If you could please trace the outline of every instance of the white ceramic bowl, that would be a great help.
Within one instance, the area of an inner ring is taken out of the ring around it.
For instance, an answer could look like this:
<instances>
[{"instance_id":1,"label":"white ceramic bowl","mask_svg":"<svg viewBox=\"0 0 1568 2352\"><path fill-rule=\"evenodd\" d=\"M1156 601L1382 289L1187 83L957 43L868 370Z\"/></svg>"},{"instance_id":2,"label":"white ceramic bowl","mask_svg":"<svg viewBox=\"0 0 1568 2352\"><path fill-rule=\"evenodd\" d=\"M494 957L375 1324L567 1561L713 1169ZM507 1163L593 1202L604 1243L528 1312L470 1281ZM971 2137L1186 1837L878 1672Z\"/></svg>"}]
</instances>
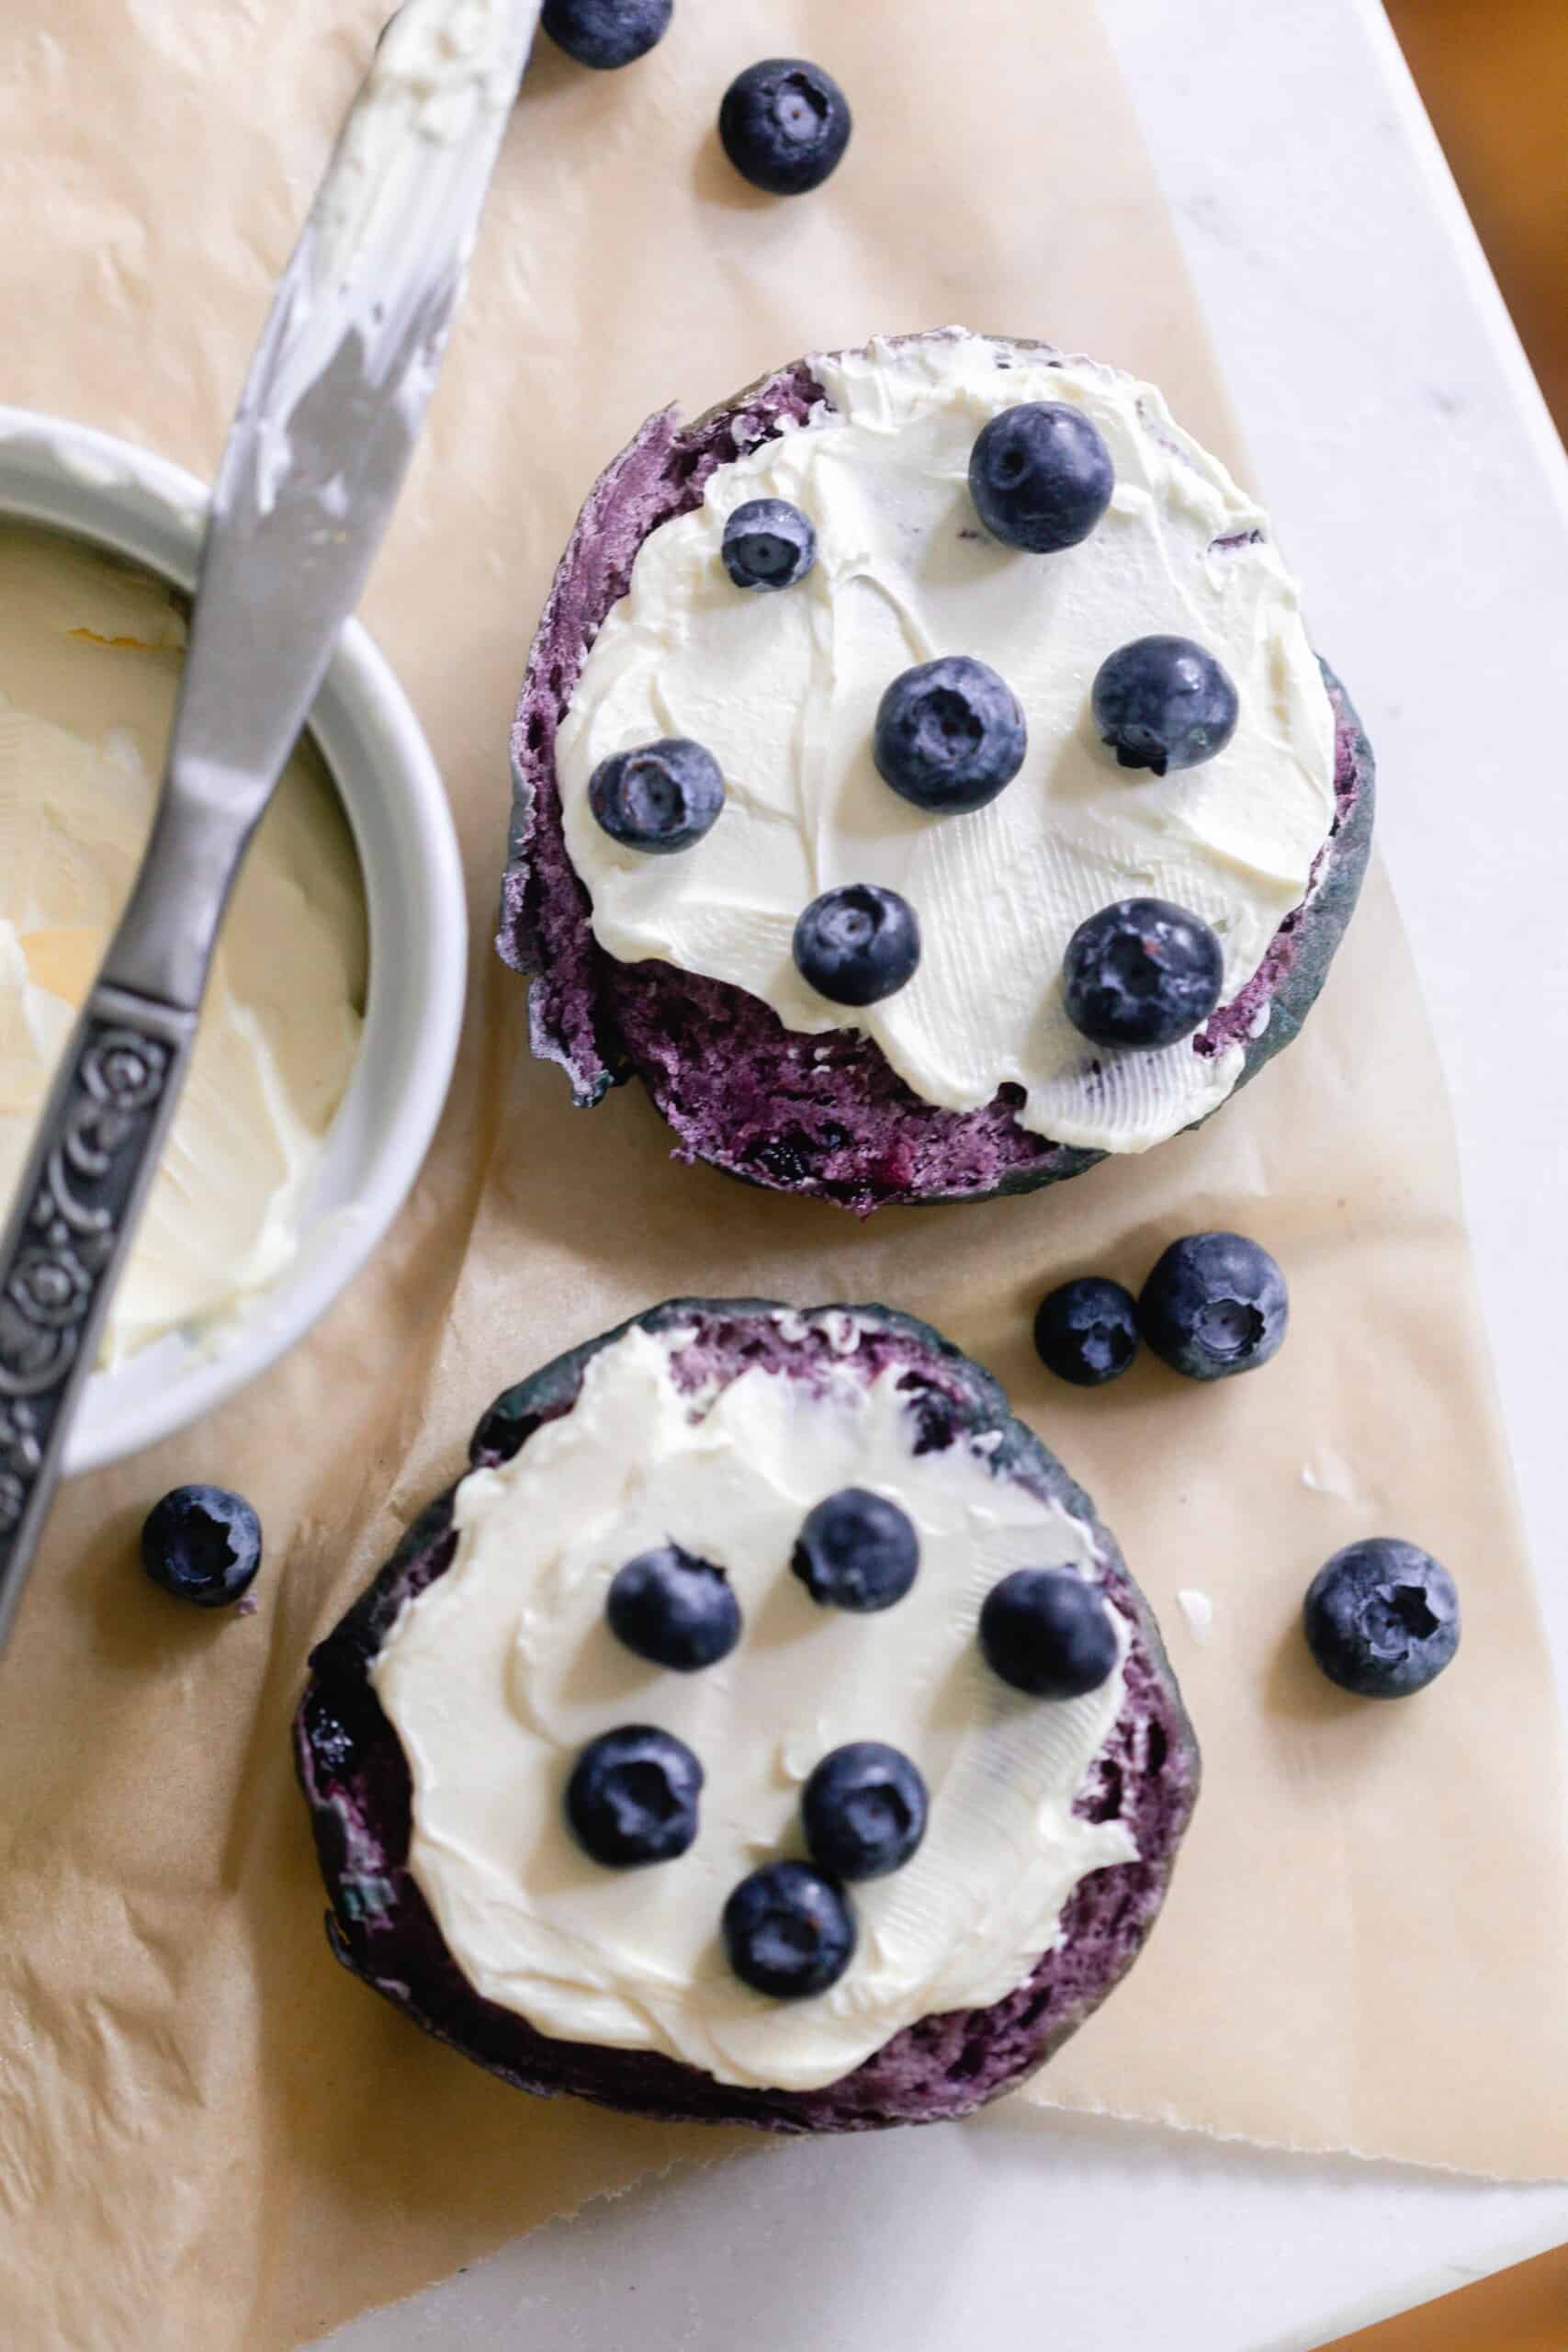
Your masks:
<instances>
[{"instance_id":1,"label":"white ceramic bowl","mask_svg":"<svg viewBox=\"0 0 1568 2352\"><path fill-rule=\"evenodd\" d=\"M439 772L406 697L363 629L349 625L311 716L310 732L334 782L358 851L369 922L369 982L362 1049L305 1207L300 1252L292 1265L220 1334L165 1338L91 1381L65 1450L68 1473L97 1468L185 1427L231 1396L298 1341L367 1260L402 1204L421 1167L446 1095L458 1041L467 966L466 901L457 843ZM65 422L0 406L0 517L43 525L129 558L186 592L194 587L209 493L186 471L114 438Z\"/></svg>"}]
</instances>

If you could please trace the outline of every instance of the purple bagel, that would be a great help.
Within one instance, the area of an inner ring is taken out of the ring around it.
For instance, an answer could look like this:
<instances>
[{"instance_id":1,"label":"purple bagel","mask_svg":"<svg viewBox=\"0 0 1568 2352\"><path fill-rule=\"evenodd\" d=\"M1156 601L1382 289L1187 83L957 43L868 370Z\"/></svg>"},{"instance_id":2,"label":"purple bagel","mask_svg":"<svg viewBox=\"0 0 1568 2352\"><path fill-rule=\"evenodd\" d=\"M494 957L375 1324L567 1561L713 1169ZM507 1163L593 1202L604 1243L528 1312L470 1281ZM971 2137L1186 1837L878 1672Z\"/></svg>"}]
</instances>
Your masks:
<instances>
[{"instance_id":1,"label":"purple bagel","mask_svg":"<svg viewBox=\"0 0 1568 2352\"><path fill-rule=\"evenodd\" d=\"M531 653L512 739L514 804L497 945L503 961L529 978L533 1050L566 1068L579 1106L595 1105L611 1086L639 1076L676 1137L676 1154L770 1188L824 1198L865 1215L880 1205L977 1199L1028 1190L1081 1173L1104 1155L1057 1144L1022 1128L1016 1114L1022 1091L1008 1085L984 1109L962 1114L928 1105L897 1075L874 1042L849 1029L820 1035L789 1032L768 1005L739 989L656 960L622 964L601 949L592 931L590 898L566 850L555 761L556 739L594 638L612 606L626 594L640 544L659 526L698 506L712 472L826 399L805 360L685 427L672 409L653 417L593 485L558 571ZM1197 1048L1245 1042L1244 1083L1296 1035L1316 998L1356 902L1371 851L1375 779L1371 751L1343 687L1324 670L1337 718L1336 819L1303 905L1287 917L1248 988L1208 1023Z\"/></svg>"},{"instance_id":2,"label":"purple bagel","mask_svg":"<svg viewBox=\"0 0 1568 2352\"><path fill-rule=\"evenodd\" d=\"M480 1998L459 1972L409 1870L411 1783L401 1748L368 1679L369 1668L404 1601L443 1575L455 1556L451 1488L418 1517L382 1573L315 1651L295 1727L296 1761L331 1902L326 1928L335 1956L417 2023L514 2086L541 2096L569 2091L615 2108L672 2120L750 2123L781 2132L852 2131L956 2117L1011 2088L1035 2070L1105 1997L1135 1958L1157 1915L1199 1787L1198 1747L1153 1621L1113 1542L1065 1470L1010 1412L999 1385L925 1325L879 1306L851 1308L859 1345L848 1360L833 1347L819 1309L807 1313L804 1336L785 1338L772 1302L671 1301L634 1319L650 1331L696 1325L696 1337L672 1359L676 1375L696 1385L733 1378L756 1363L810 1385L852 1361L869 1381L890 1363L900 1364L920 1418L919 1451L941 1451L963 1436L995 1433L992 1471L1067 1508L1092 1528L1107 1598L1130 1626L1124 1708L1074 1804L1090 1820L1125 1819L1139 1858L1090 1874L1068 1900L1057 1941L1019 1989L989 2008L932 2016L904 2030L839 2082L807 2093L737 2088L666 2056L547 2039L513 2012ZM478 1427L470 1452L476 1466L511 1459L543 1423L572 1411L589 1359L630 1327L623 1326L554 1363L497 1400Z\"/></svg>"}]
</instances>

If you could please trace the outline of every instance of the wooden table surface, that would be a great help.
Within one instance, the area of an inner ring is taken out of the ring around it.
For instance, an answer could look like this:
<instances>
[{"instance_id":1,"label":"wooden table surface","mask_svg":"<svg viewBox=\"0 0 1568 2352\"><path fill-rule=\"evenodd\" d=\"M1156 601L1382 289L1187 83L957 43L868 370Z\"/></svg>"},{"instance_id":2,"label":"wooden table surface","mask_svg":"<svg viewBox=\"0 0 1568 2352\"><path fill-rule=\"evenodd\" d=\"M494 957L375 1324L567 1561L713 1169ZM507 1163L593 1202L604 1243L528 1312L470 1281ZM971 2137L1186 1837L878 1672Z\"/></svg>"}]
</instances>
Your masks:
<instances>
[{"instance_id":1,"label":"wooden table surface","mask_svg":"<svg viewBox=\"0 0 1568 2352\"><path fill-rule=\"evenodd\" d=\"M1564 2352L1568 2345L1568 2251L1567 2247L1348 2337L1325 2352Z\"/></svg>"},{"instance_id":2,"label":"wooden table surface","mask_svg":"<svg viewBox=\"0 0 1568 2352\"><path fill-rule=\"evenodd\" d=\"M1568 435L1568 0L1385 0L1386 10L1560 431Z\"/></svg>"}]
</instances>

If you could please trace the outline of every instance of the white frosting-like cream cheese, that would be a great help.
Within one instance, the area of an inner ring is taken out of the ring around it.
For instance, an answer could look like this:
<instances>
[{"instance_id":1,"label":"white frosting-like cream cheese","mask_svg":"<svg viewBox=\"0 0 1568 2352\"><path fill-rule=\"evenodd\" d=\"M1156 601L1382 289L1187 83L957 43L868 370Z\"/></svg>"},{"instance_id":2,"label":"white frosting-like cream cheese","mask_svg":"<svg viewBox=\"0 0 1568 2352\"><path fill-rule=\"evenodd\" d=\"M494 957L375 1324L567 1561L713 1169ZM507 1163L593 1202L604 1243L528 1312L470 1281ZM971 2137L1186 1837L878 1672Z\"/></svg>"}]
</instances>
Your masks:
<instances>
[{"instance_id":1,"label":"white frosting-like cream cheese","mask_svg":"<svg viewBox=\"0 0 1568 2352\"><path fill-rule=\"evenodd\" d=\"M407 235L417 238L423 226L432 229L444 263L447 224L438 203L432 207L432 175L408 133L436 147L474 149L482 140L496 139L513 106L538 7L518 0L404 0L382 29L360 105L351 116L316 219L318 282L340 293L389 221L400 214Z\"/></svg>"},{"instance_id":2,"label":"white frosting-like cream cheese","mask_svg":"<svg viewBox=\"0 0 1568 2352\"><path fill-rule=\"evenodd\" d=\"M300 1203L359 1049L366 971L366 919L355 856L333 790L314 757L302 750L290 764L252 849L224 927L187 1083L108 1326L105 1354L112 1362L173 1328L208 1322L276 1278L297 1252ZM186 627L172 591L148 576L43 532L0 526L0 1195L14 1192L58 1059L126 899L151 823L180 674Z\"/></svg>"},{"instance_id":3,"label":"white frosting-like cream cheese","mask_svg":"<svg viewBox=\"0 0 1568 2352\"><path fill-rule=\"evenodd\" d=\"M1122 1665L1099 1690L1069 1703L1028 1699L985 1666L974 1636L984 1595L1001 1576L1024 1564L1099 1571L1084 1523L991 1473L986 1451L963 1442L921 1456L897 1366L868 1385L852 1364L854 1328L825 1396L759 1366L698 1398L676 1385L670 1359L687 1335L631 1330L593 1357L570 1415L542 1427L509 1464L469 1474L457 1494L457 1552L450 1570L406 1606L376 1661L374 1685L407 1755L414 1787L410 1866L465 1977L547 2036L664 2052L730 2083L807 2090L836 2080L924 2015L995 2002L1020 1985L1055 1941L1064 1905L1086 1873L1136 1855L1126 1826L1076 1818L1071 1804L1122 1704ZM932 1800L926 1840L902 1870L852 1890L859 1948L840 1982L815 1998L779 2002L751 1992L730 1972L718 1934L724 1901L741 1877L770 1860L803 1856L797 1816L802 1783L830 1748L869 1737L901 1747L921 1769ZM621 1871L599 1866L578 1850L562 1819L562 1791L573 1759L589 1739L625 1723L651 1723L686 1741L705 1769L697 1842L677 1861ZM604 1614L610 1578L626 1560L671 1540L727 1570L744 1616L740 1645L717 1666L685 1676L649 1667L614 1640ZM888 1611L861 1616L814 1603L788 1565L803 1518L815 1502L851 1483L894 1497L918 1526L922 1563L910 1594Z\"/></svg>"},{"instance_id":4,"label":"white frosting-like cream cheese","mask_svg":"<svg viewBox=\"0 0 1568 2352\"><path fill-rule=\"evenodd\" d=\"M1165 898L1205 919L1222 938L1225 1003L1254 976L1281 920L1301 902L1335 813L1333 712L1299 612L1297 591L1268 537L1266 515L1171 419L1158 391L1111 368L953 332L813 362L830 407L717 470L699 509L652 532L590 653L557 748L569 850L591 894L595 935L620 960L658 958L750 990L795 1032L862 1029L924 1102L963 1112L987 1104L1005 1083L1022 1089L1021 1125L1062 1143L1130 1153L1149 1148L1214 1108L1237 1082L1244 1048L1110 1053L1091 1046L1066 1018L1059 973L1070 934L1094 910L1132 895ZM881 781L871 754L874 712L886 685L906 668L951 652L978 656L1002 673L1024 707L1030 745L1021 775L983 810L938 818L913 808ZM984 424L1006 407L1041 399L1085 410L1106 439L1117 477L1111 509L1080 546L1043 557L1007 548L980 526L966 484L970 452ZM1121 768L1094 733L1089 701L1097 669L1118 646L1152 632L1190 636L1218 655L1239 691L1240 718L1229 746L1205 764L1162 778ZM903 990L862 1012L827 1002L800 978L790 952L796 916L823 889L856 881L895 888L914 906L924 941L920 967ZM663 736L693 737L713 753L726 776L728 802L714 830L690 852L653 858L617 845L592 820L586 792L604 757ZM760 495L789 500L815 523L818 560L803 583L779 594L738 591L719 560L724 521Z\"/></svg>"}]
</instances>

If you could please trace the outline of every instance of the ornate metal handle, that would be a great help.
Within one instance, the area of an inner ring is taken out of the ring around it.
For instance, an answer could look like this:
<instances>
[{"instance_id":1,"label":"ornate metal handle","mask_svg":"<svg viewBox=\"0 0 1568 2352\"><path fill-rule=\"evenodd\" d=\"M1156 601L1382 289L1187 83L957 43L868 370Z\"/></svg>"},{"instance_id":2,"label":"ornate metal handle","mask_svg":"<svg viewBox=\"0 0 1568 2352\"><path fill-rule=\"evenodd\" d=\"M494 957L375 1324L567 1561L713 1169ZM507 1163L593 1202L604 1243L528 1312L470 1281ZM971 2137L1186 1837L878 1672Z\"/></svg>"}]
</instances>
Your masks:
<instances>
[{"instance_id":1,"label":"ornate metal handle","mask_svg":"<svg viewBox=\"0 0 1568 2352\"><path fill-rule=\"evenodd\" d=\"M76 1393L92 1371L101 1329L183 1081L197 1016L100 982L79 1019L44 1112L0 1247L0 1646L4 1643L49 1510Z\"/></svg>"}]
</instances>

